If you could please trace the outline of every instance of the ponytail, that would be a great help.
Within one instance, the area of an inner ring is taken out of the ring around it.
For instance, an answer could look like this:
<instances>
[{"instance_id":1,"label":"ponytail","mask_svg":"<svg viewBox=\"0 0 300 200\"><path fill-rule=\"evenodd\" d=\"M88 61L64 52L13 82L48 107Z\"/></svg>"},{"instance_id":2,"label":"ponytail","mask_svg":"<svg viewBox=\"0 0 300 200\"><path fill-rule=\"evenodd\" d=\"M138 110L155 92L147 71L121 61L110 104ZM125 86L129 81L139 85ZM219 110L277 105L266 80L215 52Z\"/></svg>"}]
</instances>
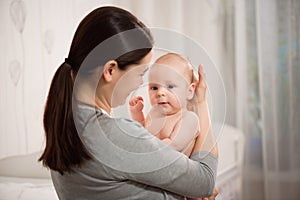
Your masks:
<instances>
[{"instance_id":1,"label":"ponytail","mask_svg":"<svg viewBox=\"0 0 300 200\"><path fill-rule=\"evenodd\" d=\"M92 158L80 139L75 124L72 107L73 93L74 82L76 75L80 73L80 69L84 62L97 46L108 39L114 36L129 30L134 30L138 35L138 40L131 41L126 37L121 37L121 40L108 48L114 52L101 51L94 64L90 62L87 69L88 74L95 74L99 67L108 61L105 56L109 54L109 59L113 59L117 61L120 69L125 70L132 64L137 64L151 51L153 44L153 38L148 28L133 15L129 12L120 8L108 6L97 8L87 15L80 23L74 35L68 55L68 59L59 67L54 76L51 84L45 108L43 121L46 138L46 146L44 151L39 160L43 162L43 165L62 174L65 172L71 172L73 168L81 165L84 161ZM119 49L126 50L119 57L118 53ZM131 48L137 44L140 48Z\"/></svg>"},{"instance_id":2,"label":"ponytail","mask_svg":"<svg viewBox=\"0 0 300 200\"><path fill-rule=\"evenodd\" d=\"M65 61L58 69L55 74L51 84L45 108L43 121L46 138L46 147L42 155L38 161L42 161L43 165L62 174L65 172L70 172L72 166L79 166L83 161L91 158L79 137L74 121L72 109L72 96L73 90L72 67Z\"/></svg>"}]
</instances>

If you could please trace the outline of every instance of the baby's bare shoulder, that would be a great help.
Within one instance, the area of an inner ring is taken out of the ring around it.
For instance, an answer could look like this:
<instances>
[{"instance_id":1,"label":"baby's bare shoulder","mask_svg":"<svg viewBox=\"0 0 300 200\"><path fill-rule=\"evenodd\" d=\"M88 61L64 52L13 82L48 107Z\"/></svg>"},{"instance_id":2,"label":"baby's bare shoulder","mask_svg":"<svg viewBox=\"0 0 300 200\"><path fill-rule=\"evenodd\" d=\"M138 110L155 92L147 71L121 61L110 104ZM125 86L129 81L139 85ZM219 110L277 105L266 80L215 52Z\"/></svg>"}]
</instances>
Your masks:
<instances>
[{"instance_id":1,"label":"baby's bare shoulder","mask_svg":"<svg viewBox=\"0 0 300 200\"><path fill-rule=\"evenodd\" d=\"M199 119L197 115L195 115L197 114L191 111L187 111L185 112L184 112L182 116L183 120L196 121L200 120Z\"/></svg>"}]
</instances>

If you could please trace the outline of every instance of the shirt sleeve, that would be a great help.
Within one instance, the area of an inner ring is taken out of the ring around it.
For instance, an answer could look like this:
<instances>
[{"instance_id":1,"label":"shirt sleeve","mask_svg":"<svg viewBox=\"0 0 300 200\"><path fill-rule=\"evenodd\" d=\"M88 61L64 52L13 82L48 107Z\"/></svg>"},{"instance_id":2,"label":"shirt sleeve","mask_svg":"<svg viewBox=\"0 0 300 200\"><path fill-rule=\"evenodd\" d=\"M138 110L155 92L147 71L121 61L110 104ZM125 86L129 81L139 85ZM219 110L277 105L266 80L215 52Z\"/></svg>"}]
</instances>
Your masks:
<instances>
[{"instance_id":1,"label":"shirt sleeve","mask_svg":"<svg viewBox=\"0 0 300 200\"><path fill-rule=\"evenodd\" d=\"M125 119L107 119L98 121L102 131L96 131L97 127L92 127L97 134L92 135L90 130L85 142L88 144L90 151L94 152L93 155L97 160L113 170L114 175L117 175L125 180L131 180L151 186L161 188L168 191L189 197L204 197L211 196L213 192L216 178L217 162L217 157L209 152L198 152L193 154L190 158L168 146L151 134L139 124L133 121Z\"/></svg>"},{"instance_id":2,"label":"shirt sleeve","mask_svg":"<svg viewBox=\"0 0 300 200\"><path fill-rule=\"evenodd\" d=\"M208 152L198 152L189 159L185 156L180 156L177 160L163 168L154 170L150 172L138 173L126 173L127 178L138 182L157 187L167 190L171 192L179 194L184 196L197 198L202 197L207 197L212 195L215 186L217 163L217 158L212 154ZM152 162L160 162L154 158L153 158Z\"/></svg>"}]
</instances>

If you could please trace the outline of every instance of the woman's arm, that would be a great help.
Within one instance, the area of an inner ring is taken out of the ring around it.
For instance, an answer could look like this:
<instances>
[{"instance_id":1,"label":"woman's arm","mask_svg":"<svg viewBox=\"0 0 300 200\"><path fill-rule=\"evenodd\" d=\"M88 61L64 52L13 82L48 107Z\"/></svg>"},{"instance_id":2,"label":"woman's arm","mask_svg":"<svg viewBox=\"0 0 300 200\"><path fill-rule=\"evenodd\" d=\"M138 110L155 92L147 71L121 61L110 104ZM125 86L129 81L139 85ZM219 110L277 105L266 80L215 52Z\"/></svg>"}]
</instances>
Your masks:
<instances>
[{"instance_id":1,"label":"woman's arm","mask_svg":"<svg viewBox=\"0 0 300 200\"><path fill-rule=\"evenodd\" d=\"M200 133L196 140L194 147L193 152L206 151L213 153L214 155L218 157L218 151L216 142L211 131L211 124L210 115L207 102L206 99L206 90L207 86L205 76L202 65L199 65L198 70L198 76L199 78L194 77L194 80L196 80L196 84L195 95L192 104L193 111L197 114L200 119L200 126L201 128ZM218 191L217 188L214 188L214 193L209 197L204 198L204 200L208 199L210 200L214 200L217 195L218 195Z\"/></svg>"},{"instance_id":2,"label":"woman's arm","mask_svg":"<svg viewBox=\"0 0 300 200\"><path fill-rule=\"evenodd\" d=\"M198 116L200 120L200 126L201 128L200 133L196 140L196 142L194 146L193 153L198 152L201 150L203 151L207 151L212 153L216 156L218 157L218 151L216 142L211 131L211 124L210 115L207 102L206 99L206 90L207 86L205 78L205 76L202 65L200 65L198 69L198 80L195 76L193 80L196 80L196 84L195 95L193 101L194 106L194 111Z\"/></svg>"},{"instance_id":3,"label":"woman's arm","mask_svg":"<svg viewBox=\"0 0 300 200\"><path fill-rule=\"evenodd\" d=\"M157 151L153 151L146 161L143 159L139 159L134 162L131 161L143 169L147 168L148 169L141 173L126 173L125 178L134 181L155 187L156 187L184 196L197 198L208 197L212 195L214 191L216 177L217 163L217 157L209 152L199 152L195 153L189 158L183 154L164 144ZM164 143L154 136L153 137L162 143ZM148 148L146 144L144 148Z\"/></svg>"},{"instance_id":4,"label":"woman's arm","mask_svg":"<svg viewBox=\"0 0 300 200\"><path fill-rule=\"evenodd\" d=\"M193 153L201 151L207 151L212 153L216 156L218 157L218 151L216 142L213 135L211 131L211 125L208 108L208 105L206 101L203 102L198 104L197 113L200 119L201 118L200 122L200 126L201 128L200 133L196 140L193 151Z\"/></svg>"},{"instance_id":5,"label":"woman's arm","mask_svg":"<svg viewBox=\"0 0 300 200\"><path fill-rule=\"evenodd\" d=\"M215 183L217 166L217 156L208 152L199 152L195 153L189 158L183 154L175 150L171 147L165 144L159 139L154 136L141 126L133 121L126 119L107 119L96 122L102 127L100 131L95 125L94 132L104 131L105 137L100 138L101 134L89 135L89 141L86 141L95 148L95 159L101 162L106 161L105 166L113 166L114 171L112 176L117 175L120 180L130 180L158 188L184 196L193 197L205 197L210 196L213 192Z\"/></svg>"},{"instance_id":6,"label":"woman's arm","mask_svg":"<svg viewBox=\"0 0 300 200\"><path fill-rule=\"evenodd\" d=\"M119 180L123 181L130 180L150 186L163 189L183 196L194 197L205 197L210 196L213 192L215 184L217 165L218 160L216 156L208 152L199 152L195 153L189 158L183 154L175 150L150 133L138 123L129 119L115 118L111 118L106 115L101 115L91 118L85 126L84 130L81 136L82 140L87 147L93 158L99 165L109 167L106 171Z\"/></svg>"}]
</instances>

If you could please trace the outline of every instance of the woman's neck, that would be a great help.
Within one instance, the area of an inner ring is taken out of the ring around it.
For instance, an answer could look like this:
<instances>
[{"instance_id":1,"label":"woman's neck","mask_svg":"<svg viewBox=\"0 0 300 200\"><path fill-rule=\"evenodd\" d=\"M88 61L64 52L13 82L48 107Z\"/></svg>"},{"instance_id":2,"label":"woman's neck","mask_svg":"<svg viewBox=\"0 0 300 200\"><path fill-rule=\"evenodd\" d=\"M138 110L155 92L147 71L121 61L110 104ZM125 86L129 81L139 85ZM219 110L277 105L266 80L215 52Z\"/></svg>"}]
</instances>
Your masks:
<instances>
[{"instance_id":1,"label":"woman's neck","mask_svg":"<svg viewBox=\"0 0 300 200\"><path fill-rule=\"evenodd\" d=\"M103 98L102 100L100 99L96 99L94 102L96 107L104 110L110 115L111 107L107 102L108 101L103 101Z\"/></svg>"},{"instance_id":2,"label":"woman's neck","mask_svg":"<svg viewBox=\"0 0 300 200\"><path fill-rule=\"evenodd\" d=\"M95 94L95 91L91 91L90 87L88 85L82 84L81 84L80 88L79 88L76 90L80 92L76 92L76 98L78 101L91 106L99 108L105 110L110 115L111 107L109 103L110 102L109 99L102 95L99 95ZM102 92L98 92L98 93L102 94L100 93L106 94Z\"/></svg>"}]
</instances>

